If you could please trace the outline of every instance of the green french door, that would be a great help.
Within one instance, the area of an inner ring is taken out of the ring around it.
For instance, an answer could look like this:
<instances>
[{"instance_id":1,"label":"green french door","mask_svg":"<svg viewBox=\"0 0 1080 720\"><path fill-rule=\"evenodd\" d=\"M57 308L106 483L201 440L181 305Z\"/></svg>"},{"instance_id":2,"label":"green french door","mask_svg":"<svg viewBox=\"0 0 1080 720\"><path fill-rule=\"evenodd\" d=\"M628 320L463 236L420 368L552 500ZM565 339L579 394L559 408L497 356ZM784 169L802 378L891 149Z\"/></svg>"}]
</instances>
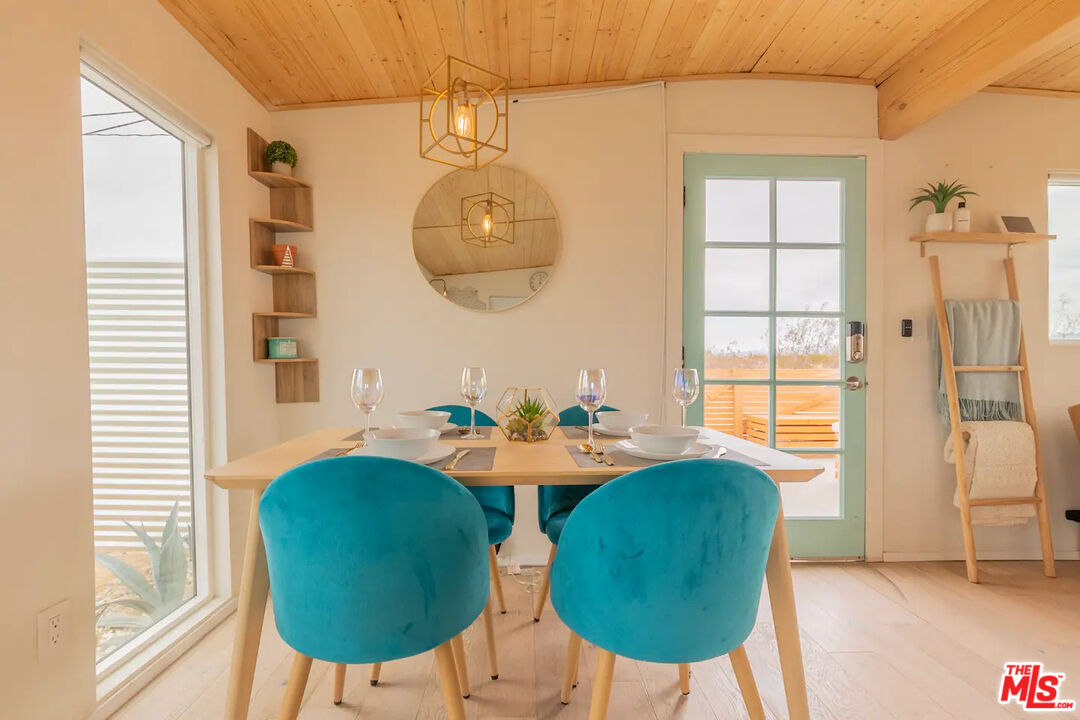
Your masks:
<instances>
[{"instance_id":1,"label":"green french door","mask_svg":"<svg viewBox=\"0 0 1080 720\"><path fill-rule=\"evenodd\" d=\"M702 399L689 409L688 420L763 445L771 446L819 461L824 471L810 482L780 486L792 553L796 557L863 557L865 552L865 365L847 357L848 323L865 319L865 159L854 157L772 156L689 154L684 156L685 207L684 211L683 334L685 367L696 367L702 379Z\"/></svg>"}]
</instances>

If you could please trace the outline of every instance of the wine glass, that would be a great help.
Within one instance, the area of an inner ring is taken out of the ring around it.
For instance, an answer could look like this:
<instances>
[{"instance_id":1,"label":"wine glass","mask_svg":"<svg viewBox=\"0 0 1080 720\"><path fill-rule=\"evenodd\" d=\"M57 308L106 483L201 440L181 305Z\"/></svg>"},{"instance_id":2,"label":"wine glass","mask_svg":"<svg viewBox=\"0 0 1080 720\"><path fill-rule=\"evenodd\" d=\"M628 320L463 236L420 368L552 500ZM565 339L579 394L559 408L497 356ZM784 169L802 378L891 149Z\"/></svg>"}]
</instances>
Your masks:
<instances>
[{"instance_id":1,"label":"wine glass","mask_svg":"<svg viewBox=\"0 0 1080 720\"><path fill-rule=\"evenodd\" d=\"M465 367L462 373L460 389L461 395L471 410L471 423L470 432L462 437L465 439L479 439L484 436L477 433L475 421L476 417L476 408L486 395L487 387L486 371L481 367Z\"/></svg>"},{"instance_id":2,"label":"wine glass","mask_svg":"<svg viewBox=\"0 0 1080 720\"><path fill-rule=\"evenodd\" d=\"M604 369L584 369L580 370L576 394L576 398L581 408L587 412L588 418L588 439L587 443L591 448L593 444L593 413L601 407L606 397L606 379Z\"/></svg>"},{"instance_id":3,"label":"wine glass","mask_svg":"<svg viewBox=\"0 0 1080 720\"><path fill-rule=\"evenodd\" d=\"M674 374L672 395L682 408L682 427L686 428L686 413L687 407L695 402L698 397L700 390L699 376L696 368L676 368Z\"/></svg>"},{"instance_id":4,"label":"wine glass","mask_svg":"<svg viewBox=\"0 0 1080 720\"><path fill-rule=\"evenodd\" d=\"M353 370L350 391L351 399L355 406L366 413L365 433L371 430L370 425L371 414L382 401L384 392L380 368L357 368Z\"/></svg>"}]
</instances>

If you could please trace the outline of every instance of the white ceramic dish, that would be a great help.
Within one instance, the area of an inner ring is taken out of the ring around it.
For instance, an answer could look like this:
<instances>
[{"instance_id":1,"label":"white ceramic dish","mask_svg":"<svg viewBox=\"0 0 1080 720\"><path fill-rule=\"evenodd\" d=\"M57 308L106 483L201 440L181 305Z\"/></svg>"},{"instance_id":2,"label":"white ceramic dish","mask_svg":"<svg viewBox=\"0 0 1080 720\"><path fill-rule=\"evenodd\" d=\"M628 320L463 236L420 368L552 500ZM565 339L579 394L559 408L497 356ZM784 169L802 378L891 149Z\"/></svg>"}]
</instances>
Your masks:
<instances>
[{"instance_id":1,"label":"white ceramic dish","mask_svg":"<svg viewBox=\"0 0 1080 720\"><path fill-rule=\"evenodd\" d=\"M717 457L726 453L726 448L698 442L693 443L689 448L679 453L662 453L650 452L642 449L629 440L621 440L616 443L616 447L630 455L642 459L667 461L672 460L708 457Z\"/></svg>"},{"instance_id":2,"label":"white ceramic dish","mask_svg":"<svg viewBox=\"0 0 1080 720\"><path fill-rule=\"evenodd\" d=\"M409 460L416 460L430 453L437 443L440 436L439 430L425 428L388 428L372 430L364 434L365 448L369 448L372 455Z\"/></svg>"},{"instance_id":3,"label":"white ceramic dish","mask_svg":"<svg viewBox=\"0 0 1080 720\"><path fill-rule=\"evenodd\" d=\"M626 438L631 436L628 430L618 430L607 427L600 423L594 423L593 427L594 433L612 437L621 437Z\"/></svg>"},{"instance_id":4,"label":"white ceramic dish","mask_svg":"<svg viewBox=\"0 0 1080 720\"><path fill-rule=\"evenodd\" d=\"M648 413L620 411L600 411L595 414L597 422L607 430L611 431L611 434L620 433L624 436L628 436L630 428L646 424L648 419Z\"/></svg>"},{"instance_id":5,"label":"white ceramic dish","mask_svg":"<svg viewBox=\"0 0 1080 720\"><path fill-rule=\"evenodd\" d=\"M438 430L444 427L448 422L450 417L450 413L445 411L424 410L397 412L396 419L396 426L400 428L425 428Z\"/></svg>"},{"instance_id":6,"label":"white ceramic dish","mask_svg":"<svg viewBox=\"0 0 1080 720\"><path fill-rule=\"evenodd\" d=\"M430 464L438 462L448 457L455 452L455 446L438 442L430 452L412 461L422 464ZM371 451L369 447L365 446L353 450L348 453L349 455L366 456L379 456Z\"/></svg>"},{"instance_id":7,"label":"white ceramic dish","mask_svg":"<svg viewBox=\"0 0 1080 720\"><path fill-rule=\"evenodd\" d=\"M698 429L673 426L649 425L638 425L628 430L635 446L646 452L678 456L690 447L699 437Z\"/></svg>"}]
</instances>

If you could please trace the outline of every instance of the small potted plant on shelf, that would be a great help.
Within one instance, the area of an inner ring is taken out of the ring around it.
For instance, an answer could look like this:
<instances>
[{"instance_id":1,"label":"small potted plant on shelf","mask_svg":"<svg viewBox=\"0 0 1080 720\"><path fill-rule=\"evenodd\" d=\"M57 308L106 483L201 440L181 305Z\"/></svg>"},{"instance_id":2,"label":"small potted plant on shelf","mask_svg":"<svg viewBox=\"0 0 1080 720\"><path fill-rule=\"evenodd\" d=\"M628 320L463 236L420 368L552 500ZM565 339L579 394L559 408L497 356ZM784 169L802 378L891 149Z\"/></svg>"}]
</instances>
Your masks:
<instances>
[{"instance_id":1,"label":"small potted plant on shelf","mask_svg":"<svg viewBox=\"0 0 1080 720\"><path fill-rule=\"evenodd\" d=\"M297 163L297 154L294 148L287 142L280 140L276 140L268 143L265 154L266 160L270 163L272 172L284 175L291 176L293 169Z\"/></svg>"},{"instance_id":2,"label":"small potted plant on shelf","mask_svg":"<svg viewBox=\"0 0 1080 720\"><path fill-rule=\"evenodd\" d=\"M955 198L963 198L978 194L955 179L952 183L941 182L929 184L919 189L919 194L912 198L909 210L913 209L921 203L927 202L932 204L935 211L926 218L925 228L926 233L937 232L943 232L952 230L953 220L952 215L947 212L947 205Z\"/></svg>"}]
</instances>

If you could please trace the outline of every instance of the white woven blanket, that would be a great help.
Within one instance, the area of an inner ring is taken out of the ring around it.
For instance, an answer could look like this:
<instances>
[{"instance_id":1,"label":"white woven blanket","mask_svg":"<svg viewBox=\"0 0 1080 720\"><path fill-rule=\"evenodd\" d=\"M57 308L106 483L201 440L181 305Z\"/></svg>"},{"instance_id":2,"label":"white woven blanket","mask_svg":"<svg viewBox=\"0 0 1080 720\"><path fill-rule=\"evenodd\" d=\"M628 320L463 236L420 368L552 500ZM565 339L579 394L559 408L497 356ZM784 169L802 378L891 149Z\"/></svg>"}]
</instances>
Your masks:
<instances>
[{"instance_id":1,"label":"white woven blanket","mask_svg":"<svg viewBox=\"0 0 1080 720\"><path fill-rule=\"evenodd\" d=\"M974 421L961 423L961 428L970 435L965 445L964 462L968 482L969 498L1032 497L1037 479L1034 436L1028 423L1011 421ZM972 523L977 524L1004 525L1022 524L1035 515L1034 505L971 507ZM944 458L947 463L955 464L953 445L950 437L945 443ZM954 493L954 505L959 506L958 493Z\"/></svg>"}]
</instances>

